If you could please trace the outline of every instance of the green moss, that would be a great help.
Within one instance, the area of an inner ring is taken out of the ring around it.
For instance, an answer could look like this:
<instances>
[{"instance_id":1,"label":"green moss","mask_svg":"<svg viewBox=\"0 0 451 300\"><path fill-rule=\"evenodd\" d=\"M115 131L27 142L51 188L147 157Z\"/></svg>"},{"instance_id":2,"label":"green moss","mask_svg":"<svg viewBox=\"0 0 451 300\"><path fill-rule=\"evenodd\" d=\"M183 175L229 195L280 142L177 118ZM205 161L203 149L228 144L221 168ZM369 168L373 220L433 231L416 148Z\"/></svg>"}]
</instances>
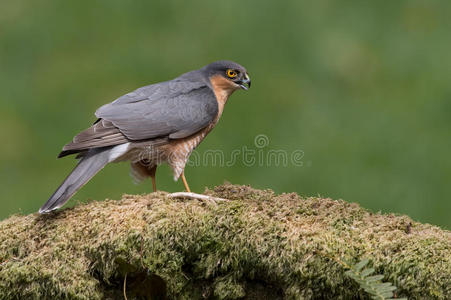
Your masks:
<instances>
[{"instance_id":1,"label":"green moss","mask_svg":"<svg viewBox=\"0 0 451 300\"><path fill-rule=\"evenodd\" d=\"M0 223L0 299L41 298L99 299L123 297L123 284L126 277L127 299L151 298L160 299L164 297L186 299L206 298L229 299L275 299L290 298L322 299L326 298L349 299L361 299L367 297L353 281L343 274L346 270L339 260L356 261L369 257L377 273L398 287L397 295L415 299L451 299L451 233L434 226L417 223L404 216L373 214L355 204L323 198L301 198L295 194L275 195L272 191L227 184L205 193L231 200L217 205L196 200L171 200L162 192L138 196L126 195L119 201L93 202L47 215L12 216Z\"/></svg>"}]
</instances>

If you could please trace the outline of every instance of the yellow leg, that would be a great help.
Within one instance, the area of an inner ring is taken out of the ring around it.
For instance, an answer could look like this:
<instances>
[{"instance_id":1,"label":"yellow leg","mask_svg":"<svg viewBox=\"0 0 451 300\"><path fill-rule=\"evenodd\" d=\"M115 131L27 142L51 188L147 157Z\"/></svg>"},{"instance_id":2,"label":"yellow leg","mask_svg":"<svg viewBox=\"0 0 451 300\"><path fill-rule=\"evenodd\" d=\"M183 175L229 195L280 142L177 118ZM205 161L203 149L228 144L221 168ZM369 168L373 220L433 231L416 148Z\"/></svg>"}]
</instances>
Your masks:
<instances>
[{"instance_id":1,"label":"yellow leg","mask_svg":"<svg viewBox=\"0 0 451 300\"><path fill-rule=\"evenodd\" d=\"M152 182L153 192L156 192L157 190L156 185L156 181L155 176L153 177L151 177Z\"/></svg>"},{"instance_id":2,"label":"yellow leg","mask_svg":"<svg viewBox=\"0 0 451 300\"><path fill-rule=\"evenodd\" d=\"M153 192L156 192L157 191L156 184L156 169L157 167L156 166L152 168L148 171L152 181Z\"/></svg>"},{"instance_id":3,"label":"yellow leg","mask_svg":"<svg viewBox=\"0 0 451 300\"><path fill-rule=\"evenodd\" d=\"M191 192L191 191L186 180L184 173L184 171L182 171L181 178L182 176L182 180L184 184L185 188L187 192Z\"/></svg>"}]
</instances>

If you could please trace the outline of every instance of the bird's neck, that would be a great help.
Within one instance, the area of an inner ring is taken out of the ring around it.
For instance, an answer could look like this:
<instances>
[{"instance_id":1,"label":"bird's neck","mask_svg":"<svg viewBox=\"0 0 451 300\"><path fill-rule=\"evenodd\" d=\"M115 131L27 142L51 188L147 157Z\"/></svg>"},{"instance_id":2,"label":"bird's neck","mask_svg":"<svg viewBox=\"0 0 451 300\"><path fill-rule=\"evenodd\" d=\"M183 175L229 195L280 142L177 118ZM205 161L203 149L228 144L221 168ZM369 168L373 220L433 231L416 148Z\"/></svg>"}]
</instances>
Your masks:
<instances>
[{"instance_id":1,"label":"bird's neck","mask_svg":"<svg viewBox=\"0 0 451 300\"><path fill-rule=\"evenodd\" d=\"M229 97L234 91L238 89L237 86L222 76L218 75L215 75L210 78L211 85L213 89L216 98L218 102L218 117L220 117L222 113L224 106L227 101Z\"/></svg>"}]
</instances>

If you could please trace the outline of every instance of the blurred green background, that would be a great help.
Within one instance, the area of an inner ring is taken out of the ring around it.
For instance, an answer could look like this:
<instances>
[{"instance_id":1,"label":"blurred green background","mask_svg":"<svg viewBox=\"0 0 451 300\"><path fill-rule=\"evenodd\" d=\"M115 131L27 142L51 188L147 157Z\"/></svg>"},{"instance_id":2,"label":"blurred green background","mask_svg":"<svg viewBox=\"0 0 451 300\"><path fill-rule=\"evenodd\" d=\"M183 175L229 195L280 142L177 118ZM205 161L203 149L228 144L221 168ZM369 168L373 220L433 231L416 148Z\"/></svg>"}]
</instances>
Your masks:
<instances>
[{"instance_id":1,"label":"blurred green background","mask_svg":"<svg viewBox=\"0 0 451 300\"><path fill-rule=\"evenodd\" d=\"M201 1L30 1L2 1L0 8L0 137L1 198L0 219L17 212L34 213L48 198L75 164L74 158L56 159L61 147L93 122L96 108L140 86L169 79L218 59L232 59L246 66L254 84L249 92L240 91L231 96L219 125L198 149L200 154L209 149L223 149L227 158L235 148L254 147L254 137L264 133L271 143L263 150L303 151L303 166L246 166L241 160L232 166L211 166L187 167L187 178L194 192L221 184L226 180L259 188L271 188L278 192L296 192L308 196L320 195L359 203L370 210L407 214L416 220L451 228L451 160L450 156L451 110L451 36L450 1ZM130 165L124 163L108 166L74 196L69 205L89 199L119 198L124 193L146 193L151 191L150 181L134 186L128 174ZM170 170L165 166L157 172L158 188L169 191L181 191L184 185L173 182Z\"/></svg>"}]
</instances>

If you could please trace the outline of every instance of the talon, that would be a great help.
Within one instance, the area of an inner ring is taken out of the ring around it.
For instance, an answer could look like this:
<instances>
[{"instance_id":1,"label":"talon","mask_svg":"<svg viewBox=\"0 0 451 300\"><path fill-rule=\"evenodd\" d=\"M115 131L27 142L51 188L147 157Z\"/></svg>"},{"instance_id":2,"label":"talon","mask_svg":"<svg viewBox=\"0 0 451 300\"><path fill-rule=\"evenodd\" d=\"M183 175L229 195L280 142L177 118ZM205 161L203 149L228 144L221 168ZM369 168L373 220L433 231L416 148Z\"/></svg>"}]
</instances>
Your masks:
<instances>
[{"instance_id":1,"label":"talon","mask_svg":"<svg viewBox=\"0 0 451 300\"><path fill-rule=\"evenodd\" d=\"M200 200L207 201L216 205L218 203L216 202L228 201L228 199L227 199L216 197L200 194L188 192L175 192L177 193L173 193L166 195L170 198L181 198L196 199Z\"/></svg>"}]
</instances>

